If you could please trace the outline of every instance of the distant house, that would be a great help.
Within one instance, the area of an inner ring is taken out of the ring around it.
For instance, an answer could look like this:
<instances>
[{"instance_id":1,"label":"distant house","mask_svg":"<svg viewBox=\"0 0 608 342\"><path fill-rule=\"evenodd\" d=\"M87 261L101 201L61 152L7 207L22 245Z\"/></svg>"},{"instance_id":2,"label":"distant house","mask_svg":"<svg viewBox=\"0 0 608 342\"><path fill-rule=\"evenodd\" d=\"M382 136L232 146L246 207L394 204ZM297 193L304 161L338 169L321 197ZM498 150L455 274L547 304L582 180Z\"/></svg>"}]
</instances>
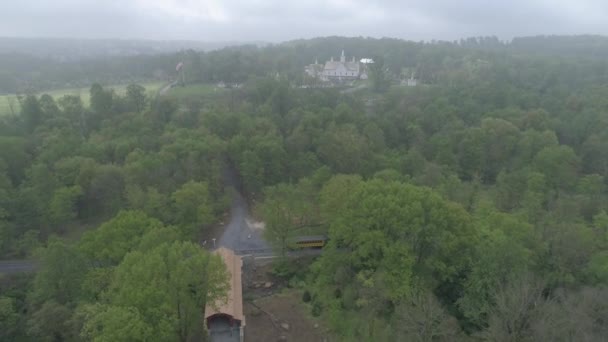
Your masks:
<instances>
[{"instance_id":1,"label":"distant house","mask_svg":"<svg viewBox=\"0 0 608 342\"><path fill-rule=\"evenodd\" d=\"M416 87L418 83L418 81L415 77L415 74L412 72L411 76L409 78L401 80L401 85L405 85L411 87Z\"/></svg>"},{"instance_id":2,"label":"distant house","mask_svg":"<svg viewBox=\"0 0 608 342\"><path fill-rule=\"evenodd\" d=\"M354 56L351 62L347 62L344 51L343 50L339 61L334 61L333 56L330 61L326 62L321 75L321 79L325 81L342 81L355 80L360 77L360 64L356 62Z\"/></svg>"},{"instance_id":3,"label":"distant house","mask_svg":"<svg viewBox=\"0 0 608 342\"><path fill-rule=\"evenodd\" d=\"M351 61L347 61L343 50L339 61L335 61L333 57L323 65L315 61L315 63L305 67L305 73L311 77L319 79L325 82L346 82L361 79L367 79L366 68L358 61L353 56Z\"/></svg>"},{"instance_id":4,"label":"distant house","mask_svg":"<svg viewBox=\"0 0 608 342\"><path fill-rule=\"evenodd\" d=\"M309 76L313 78L320 78L324 68L324 65L318 63L318 59L314 61L316 62L305 67L305 73Z\"/></svg>"}]
</instances>

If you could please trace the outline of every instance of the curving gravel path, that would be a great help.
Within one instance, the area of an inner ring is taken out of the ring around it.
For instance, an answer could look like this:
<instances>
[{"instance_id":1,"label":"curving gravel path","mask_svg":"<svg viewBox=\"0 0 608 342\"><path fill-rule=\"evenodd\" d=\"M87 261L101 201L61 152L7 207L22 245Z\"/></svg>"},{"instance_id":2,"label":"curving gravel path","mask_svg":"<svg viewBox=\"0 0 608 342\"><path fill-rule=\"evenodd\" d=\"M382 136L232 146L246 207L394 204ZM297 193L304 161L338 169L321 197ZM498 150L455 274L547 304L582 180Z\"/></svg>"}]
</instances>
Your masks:
<instances>
[{"instance_id":1,"label":"curving gravel path","mask_svg":"<svg viewBox=\"0 0 608 342\"><path fill-rule=\"evenodd\" d=\"M225 227L225 229L219 241L219 246L226 247L236 251L241 250L248 250L269 248L269 246L262 236L262 231L259 229L254 229L248 221L248 206L242 195L235 190L233 193L233 200L231 210L230 222Z\"/></svg>"},{"instance_id":2,"label":"curving gravel path","mask_svg":"<svg viewBox=\"0 0 608 342\"><path fill-rule=\"evenodd\" d=\"M225 175L225 183L235 189L232 195L232 203L229 223L224 227L224 231L218 242L218 247L222 246L237 251L246 250L269 249L270 245L264 240L262 235L263 231L252 226L253 220L249 217L247 201L237 190L237 178L234 171L227 171Z\"/></svg>"}]
</instances>

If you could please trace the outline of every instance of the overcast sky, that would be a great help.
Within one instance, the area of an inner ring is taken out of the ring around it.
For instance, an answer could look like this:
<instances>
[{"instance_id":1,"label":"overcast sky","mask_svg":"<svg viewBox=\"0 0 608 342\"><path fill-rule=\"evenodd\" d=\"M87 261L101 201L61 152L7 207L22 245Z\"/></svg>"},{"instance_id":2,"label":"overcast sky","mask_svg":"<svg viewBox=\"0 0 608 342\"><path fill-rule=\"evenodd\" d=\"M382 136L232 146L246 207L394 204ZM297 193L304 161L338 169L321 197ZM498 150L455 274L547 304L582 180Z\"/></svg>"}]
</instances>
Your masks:
<instances>
[{"instance_id":1,"label":"overcast sky","mask_svg":"<svg viewBox=\"0 0 608 342\"><path fill-rule=\"evenodd\" d=\"M279 41L328 35L394 37L415 40L443 39L448 40L481 35L495 35L502 39L509 39L515 36L545 34L608 34L608 0L362 0L104 0L0 0L0 36L35 37L118 38L170 39L212 41Z\"/></svg>"}]
</instances>

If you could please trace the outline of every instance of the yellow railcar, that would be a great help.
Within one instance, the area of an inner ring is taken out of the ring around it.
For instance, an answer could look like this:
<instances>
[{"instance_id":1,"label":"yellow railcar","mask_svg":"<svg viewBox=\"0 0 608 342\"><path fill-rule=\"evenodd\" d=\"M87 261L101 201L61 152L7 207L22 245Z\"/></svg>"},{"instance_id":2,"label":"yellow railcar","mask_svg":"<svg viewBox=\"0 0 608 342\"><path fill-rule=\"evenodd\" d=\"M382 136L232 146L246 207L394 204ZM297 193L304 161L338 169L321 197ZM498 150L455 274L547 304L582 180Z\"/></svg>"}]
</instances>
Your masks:
<instances>
[{"instance_id":1,"label":"yellow railcar","mask_svg":"<svg viewBox=\"0 0 608 342\"><path fill-rule=\"evenodd\" d=\"M327 237L323 235L319 235L315 236L300 236L294 239L293 245L295 249L319 248L323 248L327 242Z\"/></svg>"}]
</instances>

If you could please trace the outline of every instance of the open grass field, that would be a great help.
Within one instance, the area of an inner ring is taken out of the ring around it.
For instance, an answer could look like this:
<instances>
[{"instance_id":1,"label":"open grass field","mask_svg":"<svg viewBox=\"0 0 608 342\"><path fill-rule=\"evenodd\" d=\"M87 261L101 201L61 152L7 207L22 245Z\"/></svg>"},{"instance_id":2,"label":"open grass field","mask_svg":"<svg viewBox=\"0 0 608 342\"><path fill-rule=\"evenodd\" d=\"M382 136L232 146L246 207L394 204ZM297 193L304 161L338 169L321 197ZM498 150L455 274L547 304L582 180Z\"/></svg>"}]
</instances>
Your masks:
<instances>
[{"instance_id":1,"label":"open grass field","mask_svg":"<svg viewBox=\"0 0 608 342\"><path fill-rule=\"evenodd\" d=\"M38 95L47 94L51 95L56 100L65 95L80 95L81 98L86 107L88 106L90 101L89 94L89 87L84 88L75 88L51 90L38 93ZM19 111L19 104L15 95L0 95L0 115L4 115L11 114L10 102L13 101L13 109L17 114ZM145 87L148 95L153 97L156 93L164 84L160 82L141 83L141 85ZM108 86L104 87L114 89L116 93L122 95L126 93L127 84L117 85Z\"/></svg>"},{"instance_id":2,"label":"open grass field","mask_svg":"<svg viewBox=\"0 0 608 342\"><path fill-rule=\"evenodd\" d=\"M168 96L180 99L200 97L210 97L217 94L227 91L227 89L223 88L219 88L214 85L210 84L192 84L184 87L178 86L171 88L167 93Z\"/></svg>"}]
</instances>

